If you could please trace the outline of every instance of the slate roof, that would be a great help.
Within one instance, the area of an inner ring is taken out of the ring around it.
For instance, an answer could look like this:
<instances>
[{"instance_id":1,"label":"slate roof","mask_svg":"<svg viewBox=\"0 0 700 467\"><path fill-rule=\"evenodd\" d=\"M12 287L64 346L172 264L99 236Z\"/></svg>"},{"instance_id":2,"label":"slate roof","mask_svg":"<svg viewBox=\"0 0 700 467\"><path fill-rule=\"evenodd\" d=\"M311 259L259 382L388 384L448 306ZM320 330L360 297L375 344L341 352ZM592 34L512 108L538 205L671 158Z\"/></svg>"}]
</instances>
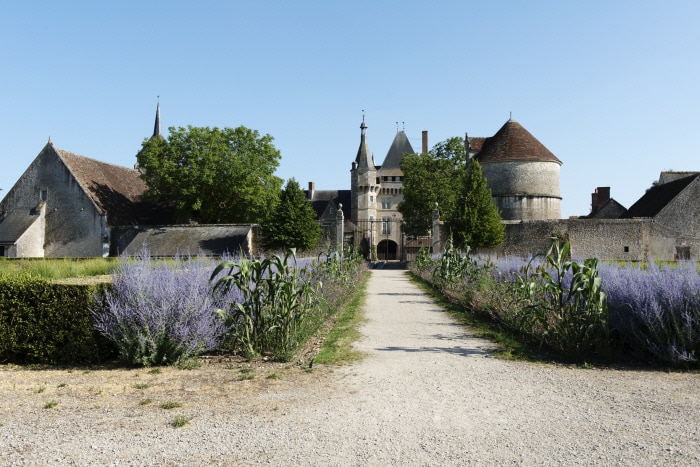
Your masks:
<instances>
[{"instance_id":1,"label":"slate roof","mask_svg":"<svg viewBox=\"0 0 700 467\"><path fill-rule=\"evenodd\" d=\"M388 152L380 168L384 171L388 169L400 169L400 164L405 154L412 154L415 152L412 147L404 131L398 131Z\"/></svg>"},{"instance_id":2,"label":"slate roof","mask_svg":"<svg viewBox=\"0 0 700 467\"><path fill-rule=\"evenodd\" d=\"M639 200L635 202L621 218L650 218L654 217L691 183L700 176L697 174L654 186L648 190Z\"/></svg>"},{"instance_id":3,"label":"slate roof","mask_svg":"<svg viewBox=\"0 0 700 467\"><path fill-rule=\"evenodd\" d=\"M13 209L0 223L0 244L14 244L34 222L38 220L40 216L38 210L33 208L25 208L21 209Z\"/></svg>"},{"instance_id":4,"label":"slate roof","mask_svg":"<svg viewBox=\"0 0 700 467\"><path fill-rule=\"evenodd\" d=\"M508 120L493 137L486 138L480 151L476 158L481 163L485 163L515 161L550 161L555 162L561 165L561 161L519 123L513 120Z\"/></svg>"},{"instance_id":5,"label":"slate roof","mask_svg":"<svg viewBox=\"0 0 700 467\"><path fill-rule=\"evenodd\" d=\"M342 203L343 214L346 220L351 218L351 190L313 190L313 197L310 201L318 219L321 219L323 215L327 212L329 204L333 202L333 207L336 208ZM309 198L309 191L305 189L305 192L308 200Z\"/></svg>"},{"instance_id":6,"label":"slate roof","mask_svg":"<svg viewBox=\"0 0 700 467\"><path fill-rule=\"evenodd\" d=\"M364 168L375 169L374 164L373 158L368 146L366 134L367 125L364 123L364 117L361 126L361 140L357 155L355 161L359 168Z\"/></svg>"},{"instance_id":7,"label":"slate roof","mask_svg":"<svg viewBox=\"0 0 700 467\"><path fill-rule=\"evenodd\" d=\"M665 171L660 173L659 182L661 184L670 182L678 179L683 178L690 176L699 174L700 172L686 171L681 172L677 171Z\"/></svg>"},{"instance_id":8,"label":"slate roof","mask_svg":"<svg viewBox=\"0 0 700 467\"><path fill-rule=\"evenodd\" d=\"M107 215L107 221L111 225L161 224L169 222L170 218L167 211L143 200L143 194L146 189L146 184L141 178L138 170L107 163L76 154L53 147L80 185L96 206L102 213Z\"/></svg>"},{"instance_id":9,"label":"slate roof","mask_svg":"<svg viewBox=\"0 0 700 467\"><path fill-rule=\"evenodd\" d=\"M219 256L225 253L236 254L242 251L248 254L248 236L252 228L252 225L181 225L177 226L142 226L136 227L124 226L112 229L112 242L110 255L115 256L124 254L129 255L134 255L146 248L152 256L196 255Z\"/></svg>"}]
</instances>

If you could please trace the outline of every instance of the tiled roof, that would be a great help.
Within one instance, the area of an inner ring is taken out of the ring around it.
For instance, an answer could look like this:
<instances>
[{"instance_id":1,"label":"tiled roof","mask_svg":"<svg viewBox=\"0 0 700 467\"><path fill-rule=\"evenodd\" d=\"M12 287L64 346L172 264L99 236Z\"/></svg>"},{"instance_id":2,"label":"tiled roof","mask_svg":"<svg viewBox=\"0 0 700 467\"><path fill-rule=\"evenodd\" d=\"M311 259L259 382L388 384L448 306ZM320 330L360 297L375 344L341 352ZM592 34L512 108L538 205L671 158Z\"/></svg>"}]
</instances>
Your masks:
<instances>
[{"instance_id":1,"label":"tiled roof","mask_svg":"<svg viewBox=\"0 0 700 467\"><path fill-rule=\"evenodd\" d=\"M408 154L412 154L415 152L412 147L404 131L398 131L395 137L384 161L381 166L382 170L393 169L400 169L400 165L404 155Z\"/></svg>"},{"instance_id":2,"label":"tiled roof","mask_svg":"<svg viewBox=\"0 0 700 467\"><path fill-rule=\"evenodd\" d=\"M30 208L25 208L21 209L13 209L0 223L0 244L14 244L35 221L39 219L39 213L37 210Z\"/></svg>"},{"instance_id":3,"label":"tiled roof","mask_svg":"<svg viewBox=\"0 0 700 467\"><path fill-rule=\"evenodd\" d=\"M484 144L484 142L489 138L483 137L468 137L470 148L472 151L476 151L477 152L481 151Z\"/></svg>"},{"instance_id":4,"label":"tiled roof","mask_svg":"<svg viewBox=\"0 0 700 467\"><path fill-rule=\"evenodd\" d=\"M515 161L550 161L560 163L562 162L520 124L512 120L508 120L494 136L486 139L480 152L476 157L479 163Z\"/></svg>"},{"instance_id":5,"label":"tiled roof","mask_svg":"<svg viewBox=\"0 0 700 467\"><path fill-rule=\"evenodd\" d=\"M654 186L648 190L639 200L634 203L621 218L630 218L643 217L650 218L655 216L692 182L700 176L699 174L689 176Z\"/></svg>"},{"instance_id":6,"label":"tiled roof","mask_svg":"<svg viewBox=\"0 0 700 467\"><path fill-rule=\"evenodd\" d=\"M169 223L167 213L151 204L143 201L142 197L146 187L145 182L141 179L137 170L103 162L60 149L54 148L59 156L100 211L105 214L110 225L158 224L163 223Z\"/></svg>"}]
</instances>

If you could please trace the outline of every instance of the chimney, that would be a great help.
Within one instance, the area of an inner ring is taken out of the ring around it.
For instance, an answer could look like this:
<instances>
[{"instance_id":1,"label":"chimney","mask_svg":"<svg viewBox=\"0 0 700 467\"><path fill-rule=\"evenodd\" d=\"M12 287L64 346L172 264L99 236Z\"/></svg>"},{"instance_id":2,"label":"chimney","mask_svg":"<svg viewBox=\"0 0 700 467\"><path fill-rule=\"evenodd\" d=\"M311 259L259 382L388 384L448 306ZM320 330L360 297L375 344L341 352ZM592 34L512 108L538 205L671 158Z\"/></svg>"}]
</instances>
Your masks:
<instances>
[{"instance_id":1,"label":"chimney","mask_svg":"<svg viewBox=\"0 0 700 467\"><path fill-rule=\"evenodd\" d=\"M315 183L311 181L309 182L308 183L308 193L307 195L309 200L313 200L315 189Z\"/></svg>"},{"instance_id":2,"label":"chimney","mask_svg":"<svg viewBox=\"0 0 700 467\"><path fill-rule=\"evenodd\" d=\"M592 195L591 208L591 213L597 212L610 198L610 187L597 187Z\"/></svg>"},{"instance_id":3,"label":"chimney","mask_svg":"<svg viewBox=\"0 0 700 467\"><path fill-rule=\"evenodd\" d=\"M428 131L423 129L422 134L422 152L423 154L427 154L428 150Z\"/></svg>"}]
</instances>

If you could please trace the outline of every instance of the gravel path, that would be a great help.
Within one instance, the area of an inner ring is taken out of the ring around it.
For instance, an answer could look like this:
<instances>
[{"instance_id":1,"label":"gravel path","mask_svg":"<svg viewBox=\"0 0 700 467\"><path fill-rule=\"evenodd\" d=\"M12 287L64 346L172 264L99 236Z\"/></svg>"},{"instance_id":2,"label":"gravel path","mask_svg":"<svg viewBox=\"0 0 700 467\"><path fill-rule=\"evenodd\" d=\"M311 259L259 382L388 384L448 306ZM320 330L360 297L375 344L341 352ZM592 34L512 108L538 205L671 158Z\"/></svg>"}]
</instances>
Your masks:
<instances>
[{"instance_id":1,"label":"gravel path","mask_svg":"<svg viewBox=\"0 0 700 467\"><path fill-rule=\"evenodd\" d=\"M103 394L77 404L67 395L55 409L47 410L36 403L37 397L0 385L0 465L560 465L700 465L700 374L580 369L553 365L503 361L490 357L490 342L472 337L411 283L402 271L375 270L369 283L363 339L357 345L368 354L362 362L338 369L316 369L305 378L267 381L254 392L245 395L244 386L224 383L204 388L195 370L177 395L187 394L182 410L194 417L186 427L174 428L167 425L173 414L164 410L139 408L132 394Z\"/></svg>"}]
</instances>

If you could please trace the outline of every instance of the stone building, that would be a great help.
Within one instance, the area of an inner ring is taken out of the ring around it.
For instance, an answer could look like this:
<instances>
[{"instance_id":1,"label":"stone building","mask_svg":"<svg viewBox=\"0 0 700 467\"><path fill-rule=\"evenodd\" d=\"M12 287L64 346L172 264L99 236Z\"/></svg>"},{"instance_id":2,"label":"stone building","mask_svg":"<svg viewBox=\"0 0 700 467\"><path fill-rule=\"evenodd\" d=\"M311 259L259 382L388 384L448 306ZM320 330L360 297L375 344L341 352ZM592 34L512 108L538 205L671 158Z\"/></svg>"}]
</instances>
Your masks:
<instances>
[{"instance_id":1,"label":"stone building","mask_svg":"<svg viewBox=\"0 0 700 467\"><path fill-rule=\"evenodd\" d=\"M329 223L334 209L338 209L340 198L352 200L349 212L346 204L342 206L345 216L345 229L351 231L347 241L358 245L364 242L374 251L374 257L388 260L407 259L407 252L414 252L420 247L431 246L431 239L409 238L401 231L402 217L397 207L403 199L403 173L401 169L401 162L404 156L415 152L405 132L398 130L382 163L377 166L369 146L367 132L368 127L363 117L360 127L360 144L351 168L351 189L325 192L318 192L313 189L314 184L310 182L307 194L313 204L322 223ZM561 200L559 170L561 163L549 150L516 121L509 119L493 137L466 137L465 143L469 156L480 162L489 187L504 219L509 220L539 220L559 218ZM422 152L428 152L428 131L422 131Z\"/></svg>"},{"instance_id":2,"label":"stone building","mask_svg":"<svg viewBox=\"0 0 700 467\"><path fill-rule=\"evenodd\" d=\"M197 254L218 255L224 253L254 253L259 240L258 226L254 225L174 226L168 209L145 201L143 196L146 186L138 170L106 163L57 148L49 141L0 203L0 256L13 257L96 257L125 254L134 254L148 247L153 255ZM158 105L153 137L160 137L160 110Z\"/></svg>"}]
</instances>

